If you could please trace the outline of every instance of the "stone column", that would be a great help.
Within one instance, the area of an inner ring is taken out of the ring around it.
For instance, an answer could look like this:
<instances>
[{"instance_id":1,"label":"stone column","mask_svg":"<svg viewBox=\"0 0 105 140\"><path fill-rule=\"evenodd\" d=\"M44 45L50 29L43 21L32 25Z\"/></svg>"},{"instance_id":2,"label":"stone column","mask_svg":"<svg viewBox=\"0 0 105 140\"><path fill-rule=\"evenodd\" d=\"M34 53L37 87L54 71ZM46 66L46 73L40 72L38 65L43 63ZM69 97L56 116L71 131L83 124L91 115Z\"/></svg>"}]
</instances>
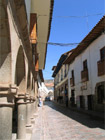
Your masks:
<instances>
[{"instance_id":1,"label":"stone column","mask_svg":"<svg viewBox=\"0 0 105 140\"><path fill-rule=\"evenodd\" d=\"M13 111L14 99L15 94L17 93L17 89L15 85L10 86L6 86L4 87L0 85L0 139L3 140L11 140L12 138L12 115Z\"/></svg>"},{"instance_id":2,"label":"stone column","mask_svg":"<svg viewBox=\"0 0 105 140\"><path fill-rule=\"evenodd\" d=\"M31 127L31 99L28 93L27 96L27 100L26 98L27 102L26 109L27 118L26 127Z\"/></svg>"},{"instance_id":3,"label":"stone column","mask_svg":"<svg viewBox=\"0 0 105 140\"><path fill-rule=\"evenodd\" d=\"M34 110L33 111L33 117L36 112L36 99L34 97L33 101L34 99L33 106Z\"/></svg>"},{"instance_id":4,"label":"stone column","mask_svg":"<svg viewBox=\"0 0 105 140\"><path fill-rule=\"evenodd\" d=\"M36 99L34 99L34 115L36 111Z\"/></svg>"},{"instance_id":5,"label":"stone column","mask_svg":"<svg viewBox=\"0 0 105 140\"><path fill-rule=\"evenodd\" d=\"M35 111L34 106L34 99L31 95L31 119L35 118L34 117L33 114L34 116L34 109Z\"/></svg>"},{"instance_id":6,"label":"stone column","mask_svg":"<svg viewBox=\"0 0 105 140\"><path fill-rule=\"evenodd\" d=\"M18 107L18 124L17 137L19 139L26 139L26 98L25 94L18 94L18 99L17 103Z\"/></svg>"},{"instance_id":7,"label":"stone column","mask_svg":"<svg viewBox=\"0 0 105 140\"><path fill-rule=\"evenodd\" d=\"M37 103L37 99L35 99L34 106L35 106L34 113L34 117L36 117L38 104Z\"/></svg>"},{"instance_id":8,"label":"stone column","mask_svg":"<svg viewBox=\"0 0 105 140\"><path fill-rule=\"evenodd\" d=\"M35 101L34 97L31 97L31 112L32 110L31 115L31 123L34 124L35 122L35 115L34 117L35 109Z\"/></svg>"},{"instance_id":9,"label":"stone column","mask_svg":"<svg viewBox=\"0 0 105 140\"><path fill-rule=\"evenodd\" d=\"M36 97L35 102L35 112L37 112L38 106L38 97Z\"/></svg>"}]
</instances>

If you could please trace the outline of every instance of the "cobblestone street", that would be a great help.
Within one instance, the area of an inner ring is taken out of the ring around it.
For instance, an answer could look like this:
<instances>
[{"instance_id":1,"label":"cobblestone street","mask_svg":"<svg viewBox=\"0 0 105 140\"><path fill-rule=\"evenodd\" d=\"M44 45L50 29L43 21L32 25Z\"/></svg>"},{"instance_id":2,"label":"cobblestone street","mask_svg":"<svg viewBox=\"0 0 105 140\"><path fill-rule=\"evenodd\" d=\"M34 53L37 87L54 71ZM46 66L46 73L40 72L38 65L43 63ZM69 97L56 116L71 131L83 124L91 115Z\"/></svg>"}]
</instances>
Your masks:
<instances>
[{"instance_id":1,"label":"cobblestone street","mask_svg":"<svg viewBox=\"0 0 105 140\"><path fill-rule=\"evenodd\" d=\"M103 122L98 121L93 119L86 115L71 111L68 109L64 107L62 107L52 102L45 102L45 105L42 107L38 108L38 116L36 119L36 121L32 137L32 140L105 140L105 132Z\"/></svg>"}]
</instances>

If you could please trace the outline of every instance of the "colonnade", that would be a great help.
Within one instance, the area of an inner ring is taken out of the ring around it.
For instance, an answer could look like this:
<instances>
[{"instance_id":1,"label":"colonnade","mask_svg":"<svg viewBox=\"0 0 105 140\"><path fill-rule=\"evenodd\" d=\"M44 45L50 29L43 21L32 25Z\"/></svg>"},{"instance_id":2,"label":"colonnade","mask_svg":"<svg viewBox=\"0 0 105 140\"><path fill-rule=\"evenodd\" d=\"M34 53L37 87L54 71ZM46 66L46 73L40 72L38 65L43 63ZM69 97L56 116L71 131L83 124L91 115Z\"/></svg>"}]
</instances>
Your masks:
<instances>
[{"instance_id":1,"label":"colonnade","mask_svg":"<svg viewBox=\"0 0 105 140\"><path fill-rule=\"evenodd\" d=\"M14 1L12 2L8 0L0 0L0 139L3 140L11 140L12 138L12 132L14 131L14 127L13 124L17 124L15 126L17 135L17 139L25 139L26 137L26 129L30 127L32 127L32 123L37 105L37 90L38 92L37 80L36 76L33 62L32 57L32 50L30 45L31 44L27 45L29 41L26 40L28 40L27 35L28 37L26 26L24 23L26 22L23 18L21 22L18 20L18 16L15 16L16 12L13 12L14 8ZM22 31L24 31L25 34L22 34ZM24 17L26 16L22 15L20 15ZM19 27L19 23L21 23L20 25ZM20 13L23 14L25 13Z\"/></svg>"}]
</instances>

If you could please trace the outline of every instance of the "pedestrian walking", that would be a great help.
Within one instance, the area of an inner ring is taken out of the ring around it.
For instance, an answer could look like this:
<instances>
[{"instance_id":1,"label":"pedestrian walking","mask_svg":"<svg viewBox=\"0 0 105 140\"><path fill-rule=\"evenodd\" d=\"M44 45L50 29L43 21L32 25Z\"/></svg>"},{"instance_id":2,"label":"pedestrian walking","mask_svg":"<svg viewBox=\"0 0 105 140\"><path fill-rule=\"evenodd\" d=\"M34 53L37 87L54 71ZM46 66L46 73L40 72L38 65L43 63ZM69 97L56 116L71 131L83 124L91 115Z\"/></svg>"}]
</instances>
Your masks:
<instances>
[{"instance_id":1,"label":"pedestrian walking","mask_svg":"<svg viewBox=\"0 0 105 140\"><path fill-rule=\"evenodd\" d=\"M41 107L42 105L42 99L40 95L39 97L39 101L38 106Z\"/></svg>"}]
</instances>

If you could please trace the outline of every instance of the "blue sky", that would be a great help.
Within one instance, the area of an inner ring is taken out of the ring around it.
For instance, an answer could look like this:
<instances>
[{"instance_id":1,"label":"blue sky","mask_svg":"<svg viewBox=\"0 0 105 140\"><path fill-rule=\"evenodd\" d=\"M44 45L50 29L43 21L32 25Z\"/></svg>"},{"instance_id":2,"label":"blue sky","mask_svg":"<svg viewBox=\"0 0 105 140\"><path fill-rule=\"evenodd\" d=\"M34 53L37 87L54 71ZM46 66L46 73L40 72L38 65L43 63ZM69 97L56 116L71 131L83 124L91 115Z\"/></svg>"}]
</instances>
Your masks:
<instances>
[{"instance_id":1,"label":"blue sky","mask_svg":"<svg viewBox=\"0 0 105 140\"><path fill-rule=\"evenodd\" d=\"M52 22L51 27L50 37L48 42L59 43L78 43L82 41L83 39L91 30L103 16L105 13L105 0L54 0L54 5ZM62 54L76 47L77 46L68 46L70 47L63 46L65 47L58 46L48 45L47 49L47 53L45 69L43 72L44 76L44 79L52 79L52 70L51 70L54 65L56 65L61 55ZM90 16L87 18L83 18L80 16L85 16L87 15L93 15L95 16ZM81 18L74 18L69 16L76 16ZM97 14L103 14L101 15L95 15ZM61 18L57 17L60 16Z\"/></svg>"}]
</instances>

